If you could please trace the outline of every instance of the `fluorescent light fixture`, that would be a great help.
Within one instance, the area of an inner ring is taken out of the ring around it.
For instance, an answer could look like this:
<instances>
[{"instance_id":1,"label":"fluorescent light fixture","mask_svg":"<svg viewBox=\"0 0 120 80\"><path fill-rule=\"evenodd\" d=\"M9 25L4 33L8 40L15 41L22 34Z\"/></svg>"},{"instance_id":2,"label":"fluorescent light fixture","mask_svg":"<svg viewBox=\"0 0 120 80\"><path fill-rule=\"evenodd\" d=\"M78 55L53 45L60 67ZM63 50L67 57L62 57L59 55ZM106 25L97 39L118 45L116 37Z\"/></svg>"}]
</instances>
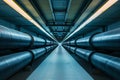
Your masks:
<instances>
[{"instance_id":1,"label":"fluorescent light fixture","mask_svg":"<svg viewBox=\"0 0 120 80\"><path fill-rule=\"evenodd\" d=\"M65 37L64 41L71 37L72 36L77 32L80 30L93 20L104 12L114 4L119 0L109 0L99 9L89 18L82 24L71 34L66 38Z\"/></svg>"},{"instance_id":2,"label":"fluorescent light fixture","mask_svg":"<svg viewBox=\"0 0 120 80\"><path fill-rule=\"evenodd\" d=\"M50 37L56 41L56 39L55 39L48 33L33 19L31 18L33 17L31 17L20 7L13 1L15 0L3 0L3 1L16 11L29 21L32 23L41 30L45 33Z\"/></svg>"}]
</instances>

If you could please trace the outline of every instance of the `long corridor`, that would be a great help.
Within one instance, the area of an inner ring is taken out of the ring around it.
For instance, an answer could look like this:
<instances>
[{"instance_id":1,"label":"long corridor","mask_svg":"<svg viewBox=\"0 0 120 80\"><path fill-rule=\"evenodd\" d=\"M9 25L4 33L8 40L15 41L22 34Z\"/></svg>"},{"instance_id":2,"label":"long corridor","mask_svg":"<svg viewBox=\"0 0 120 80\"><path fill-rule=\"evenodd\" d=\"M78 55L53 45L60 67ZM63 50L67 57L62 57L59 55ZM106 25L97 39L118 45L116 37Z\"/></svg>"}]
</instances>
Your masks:
<instances>
[{"instance_id":1,"label":"long corridor","mask_svg":"<svg viewBox=\"0 0 120 80\"><path fill-rule=\"evenodd\" d=\"M0 80L120 80L120 0L0 0Z\"/></svg>"},{"instance_id":2,"label":"long corridor","mask_svg":"<svg viewBox=\"0 0 120 80\"><path fill-rule=\"evenodd\" d=\"M93 80L93 78L78 64L74 59L62 46L59 46L44 60L38 67L27 79L28 80Z\"/></svg>"}]
</instances>

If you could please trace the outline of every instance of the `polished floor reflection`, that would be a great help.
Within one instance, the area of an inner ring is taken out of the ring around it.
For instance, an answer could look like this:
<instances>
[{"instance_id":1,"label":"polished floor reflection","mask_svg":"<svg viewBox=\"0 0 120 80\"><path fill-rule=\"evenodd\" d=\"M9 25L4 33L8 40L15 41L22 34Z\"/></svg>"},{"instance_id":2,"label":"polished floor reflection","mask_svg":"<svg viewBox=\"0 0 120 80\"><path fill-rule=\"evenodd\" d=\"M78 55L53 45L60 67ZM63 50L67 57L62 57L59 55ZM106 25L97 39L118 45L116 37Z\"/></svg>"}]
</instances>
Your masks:
<instances>
[{"instance_id":1,"label":"polished floor reflection","mask_svg":"<svg viewBox=\"0 0 120 80\"><path fill-rule=\"evenodd\" d=\"M59 46L44 60L38 67L27 79L28 80L93 80L93 78L78 64L73 58L62 46Z\"/></svg>"}]
</instances>

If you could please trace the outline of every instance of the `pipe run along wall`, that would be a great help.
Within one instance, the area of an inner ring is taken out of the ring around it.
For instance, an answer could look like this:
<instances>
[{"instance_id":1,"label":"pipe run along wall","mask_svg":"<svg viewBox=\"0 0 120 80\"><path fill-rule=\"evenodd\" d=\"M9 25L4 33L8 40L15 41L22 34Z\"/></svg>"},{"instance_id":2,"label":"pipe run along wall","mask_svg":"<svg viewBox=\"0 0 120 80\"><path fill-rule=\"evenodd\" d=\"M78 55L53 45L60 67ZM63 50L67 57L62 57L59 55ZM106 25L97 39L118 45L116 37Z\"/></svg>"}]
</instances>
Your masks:
<instances>
[{"instance_id":1,"label":"pipe run along wall","mask_svg":"<svg viewBox=\"0 0 120 80\"><path fill-rule=\"evenodd\" d=\"M38 37L25 33L11 29L4 27L0 25L0 50L6 50L21 49L36 48L45 46L57 44L57 43L53 41L49 41L49 40Z\"/></svg>"},{"instance_id":2,"label":"pipe run along wall","mask_svg":"<svg viewBox=\"0 0 120 80\"><path fill-rule=\"evenodd\" d=\"M118 57L112 56L108 54L108 53L112 52L112 55L114 55L113 52L118 52L117 53L117 55L119 55L120 49L120 28L118 28L116 29L100 33L96 33L90 36L88 36L86 37L73 40L64 42L63 43L62 45L69 51L76 54L85 60L88 61L96 67L102 70L111 76L118 80L120 80L119 73L120 75L120 58ZM107 53L106 55L104 52L108 52ZM98 52L99 50L101 52ZM102 52L103 52L103 53L99 53ZM97 52L95 52L96 50Z\"/></svg>"},{"instance_id":3,"label":"pipe run along wall","mask_svg":"<svg viewBox=\"0 0 120 80\"><path fill-rule=\"evenodd\" d=\"M4 52L4 51L10 50L14 51L15 49L17 52L18 53L9 53L9 51L7 53L1 54L5 56L0 56L0 80L5 80L18 71L23 68L27 65L31 63L42 55L46 53L47 52L52 51L57 45L58 44L54 41L52 41L38 37L25 33L11 29L5 27L0 25L0 50ZM18 52L19 51L24 51L22 52Z\"/></svg>"},{"instance_id":4,"label":"pipe run along wall","mask_svg":"<svg viewBox=\"0 0 120 80\"><path fill-rule=\"evenodd\" d=\"M90 49L100 50L113 51L120 51L120 28L118 28L113 30L112 30L101 33L93 34L93 35L82 38L80 38L76 40L69 41L62 43L64 44L73 46L77 46L81 48Z\"/></svg>"},{"instance_id":5,"label":"pipe run along wall","mask_svg":"<svg viewBox=\"0 0 120 80\"><path fill-rule=\"evenodd\" d=\"M120 80L119 73L120 75L120 58L116 57L101 53L88 50L74 47L65 45L63 45L64 47L65 48L71 52L75 53L82 58L87 61L94 65L96 67L102 70L108 74L113 77L117 80Z\"/></svg>"},{"instance_id":6,"label":"pipe run along wall","mask_svg":"<svg viewBox=\"0 0 120 80\"><path fill-rule=\"evenodd\" d=\"M28 51L20 52L8 55L2 56L0 58L0 80L5 80L18 71L26 66L32 62L34 62L32 61L38 58L42 55L46 53L47 52L51 51L52 50L57 46L55 45L50 47L48 46L49 47L35 49Z\"/></svg>"}]
</instances>

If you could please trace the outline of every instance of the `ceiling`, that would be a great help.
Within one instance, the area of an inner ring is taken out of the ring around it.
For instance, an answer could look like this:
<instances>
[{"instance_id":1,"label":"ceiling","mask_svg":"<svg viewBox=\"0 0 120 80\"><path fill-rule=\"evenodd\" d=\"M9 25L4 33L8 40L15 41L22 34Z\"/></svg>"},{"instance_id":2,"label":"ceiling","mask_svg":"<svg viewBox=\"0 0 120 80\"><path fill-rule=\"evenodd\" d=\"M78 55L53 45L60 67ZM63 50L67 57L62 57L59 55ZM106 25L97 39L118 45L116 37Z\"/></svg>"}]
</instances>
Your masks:
<instances>
[{"instance_id":1,"label":"ceiling","mask_svg":"<svg viewBox=\"0 0 120 80\"><path fill-rule=\"evenodd\" d=\"M37 22L51 35L57 39L60 43L65 37L66 36L68 36L81 24L100 8L107 0L13 0ZM31 31L36 32L38 34L40 34L42 32L38 29L31 23L25 19L19 14L2 1L0 3L0 11L2 10L1 14L0 12L0 17L3 19L13 23L16 25L23 26L27 29ZM107 21L103 22L102 20L99 25L99 22L97 22L101 20L99 19L87 25L88 26L92 26L90 25L97 24L93 26L100 25L107 25L104 23L111 20L105 19ZM117 17L117 13L116 16L114 15L112 16L116 17ZM102 17L104 18L105 16L103 15ZM113 12L109 12L107 13L111 13ZM108 24L110 23L109 21ZM4 6L4 10L3 8ZM115 11L115 8L114 9ZM8 13L9 12L11 13ZM12 18L13 17L15 18ZM88 27L87 28L88 30Z\"/></svg>"}]
</instances>

